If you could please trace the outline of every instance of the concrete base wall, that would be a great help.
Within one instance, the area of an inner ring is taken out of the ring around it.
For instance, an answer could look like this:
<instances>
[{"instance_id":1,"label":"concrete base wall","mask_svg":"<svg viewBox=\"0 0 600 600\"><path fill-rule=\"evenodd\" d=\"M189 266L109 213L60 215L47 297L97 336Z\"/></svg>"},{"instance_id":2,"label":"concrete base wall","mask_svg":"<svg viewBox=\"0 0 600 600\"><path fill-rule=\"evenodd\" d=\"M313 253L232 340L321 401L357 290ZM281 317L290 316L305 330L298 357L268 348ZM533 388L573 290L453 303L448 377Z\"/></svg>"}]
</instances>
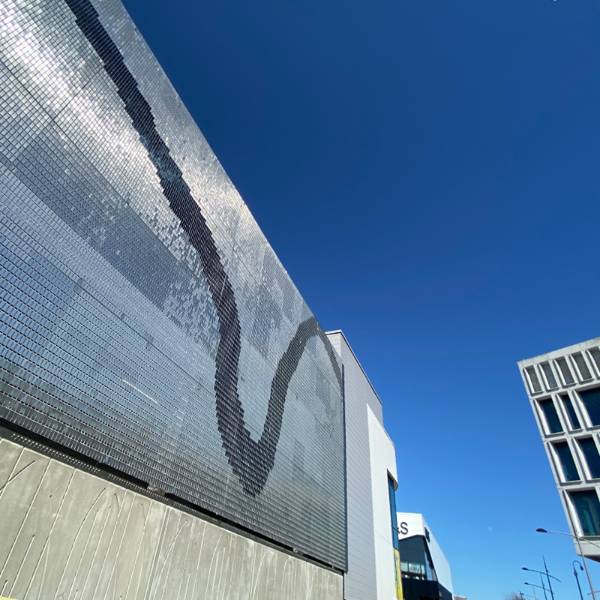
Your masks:
<instances>
[{"instance_id":1,"label":"concrete base wall","mask_svg":"<svg viewBox=\"0 0 600 600\"><path fill-rule=\"evenodd\" d=\"M21 600L342 600L342 576L242 536L194 516L2 438L0 442L0 596Z\"/></svg>"}]
</instances>

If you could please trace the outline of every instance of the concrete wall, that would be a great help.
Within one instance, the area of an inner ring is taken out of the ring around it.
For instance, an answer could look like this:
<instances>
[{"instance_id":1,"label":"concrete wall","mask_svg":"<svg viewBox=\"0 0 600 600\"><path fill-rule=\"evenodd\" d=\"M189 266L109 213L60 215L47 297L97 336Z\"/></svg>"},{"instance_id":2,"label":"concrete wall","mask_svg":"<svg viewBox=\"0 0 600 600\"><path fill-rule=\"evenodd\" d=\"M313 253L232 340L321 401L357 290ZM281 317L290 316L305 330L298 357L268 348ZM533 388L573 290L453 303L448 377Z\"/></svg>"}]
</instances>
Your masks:
<instances>
[{"instance_id":1,"label":"concrete wall","mask_svg":"<svg viewBox=\"0 0 600 600\"><path fill-rule=\"evenodd\" d=\"M206 521L5 439L0 439L0 595L19 600L194 600L342 600L342 576L237 534Z\"/></svg>"}]
</instances>

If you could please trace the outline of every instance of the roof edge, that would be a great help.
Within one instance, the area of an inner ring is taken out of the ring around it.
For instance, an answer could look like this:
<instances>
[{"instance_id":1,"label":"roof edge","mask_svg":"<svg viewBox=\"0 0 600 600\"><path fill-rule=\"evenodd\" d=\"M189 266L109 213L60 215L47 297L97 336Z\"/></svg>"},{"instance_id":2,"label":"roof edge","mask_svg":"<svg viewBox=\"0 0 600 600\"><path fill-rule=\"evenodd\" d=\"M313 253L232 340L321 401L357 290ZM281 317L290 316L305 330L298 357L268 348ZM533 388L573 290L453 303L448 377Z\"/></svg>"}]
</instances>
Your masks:
<instances>
[{"instance_id":1,"label":"roof edge","mask_svg":"<svg viewBox=\"0 0 600 600\"><path fill-rule=\"evenodd\" d=\"M325 334L329 336L330 335L340 334L344 340L351 353L362 372L364 376L375 396L379 402L382 407L383 403L378 393L362 365L352 347L342 329L333 330L325 331Z\"/></svg>"},{"instance_id":2,"label":"roof edge","mask_svg":"<svg viewBox=\"0 0 600 600\"><path fill-rule=\"evenodd\" d=\"M600 346L600 337L596 337L587 340L566 346L554 350L517 361L517 365L520 367L526 366L533 363L536 363L544 359L553 359L572 352L584 350L594 346Z\"/></svg>"}]
</instances>

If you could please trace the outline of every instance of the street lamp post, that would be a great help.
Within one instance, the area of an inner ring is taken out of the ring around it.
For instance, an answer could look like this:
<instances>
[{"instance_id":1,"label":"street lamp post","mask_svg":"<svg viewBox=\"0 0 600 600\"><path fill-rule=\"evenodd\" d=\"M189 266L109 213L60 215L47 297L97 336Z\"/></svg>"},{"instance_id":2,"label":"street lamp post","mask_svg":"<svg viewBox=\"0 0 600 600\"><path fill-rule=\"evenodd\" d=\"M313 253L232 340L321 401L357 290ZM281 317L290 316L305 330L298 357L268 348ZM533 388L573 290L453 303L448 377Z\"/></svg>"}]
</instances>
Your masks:
<instances>
[{"instance_id":1,"label":"street lamp post","mask_svg":"<svg viewBox=\"0 0 600 600\"><path fill-rule=\"evenodd\" d=\"M544 567L547 579L550 592L552 599L553 600L555 600L551 582L551 577L548 571L547 563L546 562L545 557L541 557L543 558Z\"/></svg>"},{"instance_id":2,"label":"street lamp post","mask_svg":"<svg viewBox=\"0 0 600 600\"><path fill-rule=\"evenodd\" d=\"M544 584L544 581L543 576L540 572L539 578L540 576L540 581L543 591L545 600L548 600L546 592L546 588ZM552 600L554 600L553 598Z\"/></svg>"},{"instance_id":3,"label":"street lamp post","mask_svg":"<svg viewBox=\"0 0 600 600\"><path fill-rule=\"evenodd\" d=\"M550 574L547 569L546 563L544 558L543 558L545 569L544 571L537 570L535 569L531 569L527 567L522 567L522 570L530 572L538 573L540 576L540 580L542 584L544 591L544 597L547 598L546 593L546 589L548 589L544 585L543 575L546 575L549 585L549 589L551 596L552 600L554 600L554 594L550 582L550 578L554 579L560 583L560 579Z\"/></svg>"},{"instance_id":4,"label":"street lamp post","mask_svg":"<svg viewBox=\"0 0 600 600\"><path fill-rule=\"evenodd\" d=\"M588 567L587 563L586 558L581 547L581 541L578 535L574 535L564 532L555 531L547 530L543 528L537 528L535 532L541 533L563 535L570 537L573 539L575 539L579 550L579 554L581 555L584 568L590 589L590 595L592 596L592 600L596 600L596 596L591 577Z\"/></svg>"},{"instance_id":5,"label":"street lamp post","mask_svg":"<svg viewBox=\"0 0 600 600\"><path fill-rule=\"evenodd\" d=\"M544 581L541 575L540 576L540 581L541 585L535 585L532 583L527 583L524 585L530 585L530 586L538 588L538 590L541 589L544 593L544 600L548 600L548 596L546 594L547 587L544 585Z\"/></svg>"},{"instance_id":6,"label":"street lamp post","mask_svg":"<svg viewBox=\"0 0 600 600\"><path fill-rule=\"evenodd\" d=\"M580 570L583 571L583 567L579 561L575 560L572 561L573 573L575 577L578 589L580 598L580 600L583 600L583 597L578 575L577 570L575 565L577 564L578 565Z\"/></svg>"},{"instance_id":7,"label":"street lamp post","mask_svg":"<svg viewBox=\"0 0 600 600\"><path fill-rule=\"evenodd\" d=\"M525 582L524 585L527 585L533 588L533 591L534 599L537 600L537 595L535 589L535 588L539 586L535 586L529 583Z\"/></svg>"},{"instance_id":8,"label":"street lamp post","mask_svg":"<svg viewBox=\"0 0 600 600\"><path fill-rule=\"evenodd\" d=\"M545 588L543 585L541 586L527 582L524 582L524 584L533 588L534 596L536 598L537 598L535 590L536 588L539 589L543 589L545 595Z\"/></svg>"}]
</instances>

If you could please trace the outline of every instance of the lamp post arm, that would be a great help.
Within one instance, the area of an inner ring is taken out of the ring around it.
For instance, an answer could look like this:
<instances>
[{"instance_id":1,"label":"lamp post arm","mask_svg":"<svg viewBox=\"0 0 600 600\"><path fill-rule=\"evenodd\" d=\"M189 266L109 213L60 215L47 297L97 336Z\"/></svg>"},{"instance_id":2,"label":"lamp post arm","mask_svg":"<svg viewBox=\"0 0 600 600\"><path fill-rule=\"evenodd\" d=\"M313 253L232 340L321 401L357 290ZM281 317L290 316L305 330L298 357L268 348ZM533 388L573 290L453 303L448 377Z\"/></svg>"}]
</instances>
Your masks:
<instances>
[{"instance_id":1,"label":"lamp post arm","mask_svg":"<svg viewBox=\"0 0 600 600\"><path fill-rule=\"evenodd\" d=\"M527 568L523 568L524 570L537 573L541 573L543 575L547 575L551 578L559 582L561 582L562 581L558 578L549 573L546 573L546 571L540 571L535 569Z\"/></svg>"},{"instance_id":2,"label":"lamp post arm","mask_svg":"<svg viewBox=\"0 0 600 600\"><path fill-rule=\"evenodd\" d=\"M591 540L587 539L568 533L559 531L551 530L547 530L547 533L552 534L567 536L578 541L583 541L600 549L600 544Z\"/></svg>"},{"instance_id":3,"label":"lamp post arm","mask_svg":"<svg viewBox=\"0 0 600 600\"><path fill-rule=\"evenodd\" d=\"M592 596L592 600L596 600L596 595L587 563L586 558L583 552L581 545L581 540L579 536L564 532L557 531L551 530L539 529L535 531L542 533L547 533L567 536L575 540L577 544L579 550L579 554L582 558L582 560L590 589L590 595ZM600 547L596 544L592 542L589 542L593 545Z\"/></svg>"}]
</instances>

